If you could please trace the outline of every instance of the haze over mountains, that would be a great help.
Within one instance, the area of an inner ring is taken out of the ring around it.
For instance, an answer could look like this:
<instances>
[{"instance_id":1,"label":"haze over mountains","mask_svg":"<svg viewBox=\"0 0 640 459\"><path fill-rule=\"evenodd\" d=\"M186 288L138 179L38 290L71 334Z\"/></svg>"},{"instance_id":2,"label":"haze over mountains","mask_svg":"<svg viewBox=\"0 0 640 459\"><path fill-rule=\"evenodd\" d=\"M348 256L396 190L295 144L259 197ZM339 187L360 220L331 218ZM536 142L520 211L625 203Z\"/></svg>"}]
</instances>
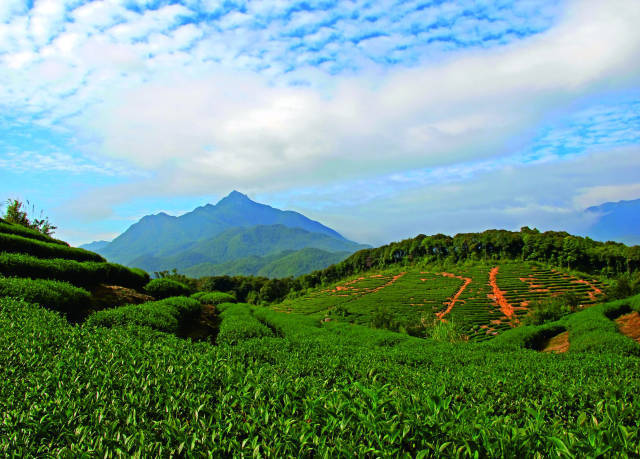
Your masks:
<instances>
[{"instance_id":1,"label":"haze over mountains","mask_svg":"<svg viewBox=\"0 0 640 459\"><path fill-rule=\"evenodd\" d=\"M640 199L635 200L612 202L608 202L601 205L588 208L586 211L592 213L600 215L599 220L588 230L588 235L594 239L604 241L612 240L624 243L630 245L635 245L640 244Z\"/></svg>"},{"instance_id":2,"label":"haze over mountains","mask_svg":"<svg viewBox=\"0 0 640 459\"><path fill-rule=\"evenodd\" d=\"M280 210L251 200L244 194L234 191L214 205L208 204L178 217L161 213L144 217L111 242L97 241L81 247L100 253L111 261L143 269L149 272L176 269L192 276L219 275L225 274L262 275L277 277L302 274L337 263L352 253L368 246L349 241L334 230L297 212Z\"/></svg>"}]
</instances>

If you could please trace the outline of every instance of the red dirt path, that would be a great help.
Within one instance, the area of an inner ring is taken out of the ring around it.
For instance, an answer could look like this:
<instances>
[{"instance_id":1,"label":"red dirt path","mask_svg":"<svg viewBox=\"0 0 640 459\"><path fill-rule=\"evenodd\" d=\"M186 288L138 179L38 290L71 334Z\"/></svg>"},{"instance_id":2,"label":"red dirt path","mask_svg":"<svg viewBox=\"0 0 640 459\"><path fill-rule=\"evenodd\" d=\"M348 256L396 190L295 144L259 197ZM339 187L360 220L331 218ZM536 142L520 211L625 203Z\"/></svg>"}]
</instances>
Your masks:
<instances>
[{"instance_id":1,"label":"red dirt path","mask_svg":"<svg viewBox=\"0 0 640 459\"><path fill-rule=\"evenodd\" d=\"M497 274L499 270L499 265L491 269L489 279L489 283L493 290L493 298L496 303L500 308L501 312L510 320L514 318L514 310L513 306L508 303L504 295L505 293L504 291L500 290L497 284Z\"/></svg>"},{"instance_id":2,"label":"red dirt path","mask_svg":"<svg viewBox=\"0 0 640 459\"><path fill-rule=\"evenodd\" d=\"M619 327L620 332L634 340L640 343L640 314L636 311L623 315L619 317L615 320Z\"/></svg>"},{"instance_id":3,"label":"red dirt path","mask_svg":"<svg viewBox=\"0 0 640 459\"><path fill-rule=\"evenodd\" d=\"M436 315L439 319L443 320L444 316L448 314L452 309L455 304L458 300L460 296L466 288L472 281L472 278L467 278L460 276L455 275L451 273L442 272L436 274L447 277L456 278L464 281L463 285L460 288L448 303L448 306L446 310L441 312L436 313Z\"/></svg>"},{"instance_id":4,"label":"red dirt path","mask_svg":"<svg viewBox=\"0 0 640 459\"><path fill-rule=\"evenodd\" d=\"M585 280L579 279L575 280L573 280L572 283L577 283L584 284L588 286L593 290L589 292L588 291L589 298L594 301L596 300L596 295L600 295L603 294L602 290L596 287L596 286L589 282Z\"/></svg>"},{"instance_id":5,"label":"red dirt path","mask_svg":"<svg viewBox=\"0 0 640 459\"><path fill-rule=\"evenodd\" d=\"M400 272L400 273L396 275L389 281L381 286L377 287L370 292L374 293L393 284L394 283L399 279L404 276L407 272Z\"/></svg>"}]
</instances>

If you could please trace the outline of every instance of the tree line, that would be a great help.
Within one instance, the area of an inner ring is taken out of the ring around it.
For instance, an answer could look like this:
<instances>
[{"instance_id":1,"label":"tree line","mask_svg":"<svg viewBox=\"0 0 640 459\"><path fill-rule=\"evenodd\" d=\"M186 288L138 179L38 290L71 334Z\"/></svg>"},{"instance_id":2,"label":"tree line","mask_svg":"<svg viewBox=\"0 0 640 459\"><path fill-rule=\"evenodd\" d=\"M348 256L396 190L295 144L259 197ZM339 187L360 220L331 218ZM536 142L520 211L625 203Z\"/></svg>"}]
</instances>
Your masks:
<instances>
[{"instance_id":1,"label":"tree line","mask_svg":"<svg viewBox=\"0 0 640 459\"><path fill-rule=\"evenodd\" d=\"M544 232L524 226L520 231L490 230L479 233L461 233L454 236L439 234L428 236L423 234L376 248L360 250L341 262L323 269L294 278L274 279L252 276L212 276L191 280L197 290L234 292L239 300L258 304L280 301L290 294L332 283L346 277L370 270L419 263L459 264L468 261L516 260L541 262L560 267L613 278L640 274L640 246L628 246L613 241L601 242L563 232L550 231Z\"/></svg>"}]
</instances>

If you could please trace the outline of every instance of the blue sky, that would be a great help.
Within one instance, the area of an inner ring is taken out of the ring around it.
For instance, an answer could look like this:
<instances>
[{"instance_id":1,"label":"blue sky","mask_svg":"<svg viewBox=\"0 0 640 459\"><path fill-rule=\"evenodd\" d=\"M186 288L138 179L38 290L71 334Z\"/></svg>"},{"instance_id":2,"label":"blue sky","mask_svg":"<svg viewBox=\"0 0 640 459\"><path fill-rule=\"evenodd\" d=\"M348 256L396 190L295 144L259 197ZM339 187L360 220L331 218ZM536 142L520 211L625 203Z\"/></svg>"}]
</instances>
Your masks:
<instances>
[{"instance_id":1,"label":"blue sky","mask_svg":"<svg viewBox=\"0 0 640 459\"><path fill-rule=\"evenodd\" d=\"M359 241L378 244L422 233L477 231L492 227L516 229L524 225L584 232L592 222L583 208L608 201L640 198L640 4L636 0L406 1L282 1L2 0L0 10L0 198L26 198L44 211L59 228L57 235L75 244L115 237L143 215L164 211L176 215L221 198L235 188L273 206L300 211Z\"/></svg>"}]
</instances>

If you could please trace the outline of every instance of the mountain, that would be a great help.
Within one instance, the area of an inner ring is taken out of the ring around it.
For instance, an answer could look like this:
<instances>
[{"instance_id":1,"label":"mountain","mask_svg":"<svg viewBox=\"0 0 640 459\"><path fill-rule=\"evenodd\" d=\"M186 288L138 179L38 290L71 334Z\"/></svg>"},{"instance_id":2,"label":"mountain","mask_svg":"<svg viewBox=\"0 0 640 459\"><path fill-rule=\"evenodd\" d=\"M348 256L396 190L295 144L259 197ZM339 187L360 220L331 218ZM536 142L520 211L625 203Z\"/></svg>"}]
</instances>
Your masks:
<instances>
[{"instance_id":1,"label":"mountain","mask_svg":"<svg viewBox=\"0 0 640 459\"><path fill-rule=\"evenodd\" d=\"M92 249L111 261L144 269L151 272L176 268L183 271L196 265L217 265L251 257L273 256L286 251L298 251L309 247L332 253L350 253L368 247L348 240L334 230L297 212L280 210L251 200L244 194L234 191L214 205L208 204L178 217L161 213L145 216L112 241L104 245L92 243ZM302 258L308 259L314 253L322 260L335 260L335 256L327 256L318 252L308 252ZM262 269L263 265L277 261L277 257L259 261L254 269ZM298 266L312 266L316 269L326 267L308 260ZM287 268L271 268L273 272Z\"/></svg>"},{"instance_id":2,"label":"mountain","mask_svg":"<svg viewBox=\"0 0 640 459\"><path fill-rule=\"evenodd\" d=\"M78 247L80 248L91 251L97 252L101 250L107 246L111 242L109 241L102 240L100 241L93 241L93 242L81 245Z\"/></svg>"},{"instance_id":3,"label":"mountain","mask_svg":"<svg viewBox=\"0 0 640 459\"><path fill-rule=\"evenodd\" d=\"M256 255L219 264L206 263L198 264L184 270L185 274L191 277L231 275L258 276L274 278L296 277L340 262L349 256L351 252L329 252L315 248L305 248L297 251L289 250L261 257Z\"/></svg>"},{"instance_id":4,"label":"mountain","mask_svg":"<svg viewBox=\"0 0 640 459\"><path fill-rule=\"evenodd\" d=\"M141 268L149 272L168 270L175 268L181 271L199 264L207 263L216 265L253 256L259 257L276 254L285 251L295 251L307 248L315 248L327 252L346 252L351 253L367 247L344 239L338 239L324 234L310 232L300 228L290 228L283 225L259 225L246 228L240 227L228 229L213 237L199 241L175 255L167 256L161 256L153 254L145 254L130 261L129 265Z\"/></svg>"},{"instance_id":5,"label":"mountain","mask_svg":"<svg viewBox=\"0 0 640 459\"><path fill-rule=\"evenodd\" d=\"M589 207L586 211L600 216L598 220L586 233L594 239L604 241L612 240L628 244L635 245L640 244L640 199L627 201L608 202L598 206Z\"/></svg>"}]
</instances>

